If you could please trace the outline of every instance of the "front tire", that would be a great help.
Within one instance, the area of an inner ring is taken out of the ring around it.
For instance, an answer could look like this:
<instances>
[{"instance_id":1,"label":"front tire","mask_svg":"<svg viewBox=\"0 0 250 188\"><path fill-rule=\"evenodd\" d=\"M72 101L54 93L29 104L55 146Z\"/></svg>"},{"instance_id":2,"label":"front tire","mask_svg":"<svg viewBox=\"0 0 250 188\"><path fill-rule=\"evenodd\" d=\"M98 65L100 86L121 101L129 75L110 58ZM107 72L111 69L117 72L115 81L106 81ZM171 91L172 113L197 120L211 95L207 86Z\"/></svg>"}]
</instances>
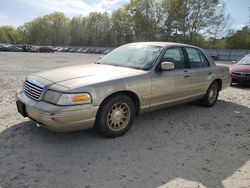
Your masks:
<instances>
[{"instance_id":1,"label":"front tire","mask_svg":"<svg viewBox=\"0 0 250 188\"><path fill-rule=\"evenodd\" d=\"M201 106L207 107L211 107L214 106L214 105L217 101L219 93L219 85L216 81L212 83L207 90L206 94L205 95L200 102Z\"/></svg>"},{"instance_id":2,"label":"front tire","mask_svg":"<svg viewBox=\"0 0 250 188\"><path fill-rule=\"evenodd\" d=\"M125 95L117 95L108 99L101 105L96 119L96 126L101 133L108 137L112 138L120 136L124 134L128 131L132 124L135 116L135 106L131 98Z\"/></svg>"}]
</instances>

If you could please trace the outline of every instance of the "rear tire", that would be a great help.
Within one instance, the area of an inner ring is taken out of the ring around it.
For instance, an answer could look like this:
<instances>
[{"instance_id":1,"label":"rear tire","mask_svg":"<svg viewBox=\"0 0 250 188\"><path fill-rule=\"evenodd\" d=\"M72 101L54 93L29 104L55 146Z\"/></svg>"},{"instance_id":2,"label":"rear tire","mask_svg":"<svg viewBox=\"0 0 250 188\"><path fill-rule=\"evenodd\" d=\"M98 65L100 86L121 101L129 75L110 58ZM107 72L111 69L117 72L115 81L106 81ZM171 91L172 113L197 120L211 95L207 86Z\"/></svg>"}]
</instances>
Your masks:
<instances>
[{"instance_id":1,"label":"rear tire","mask_svg":"<svg viewBox=\"0 0 250 188\"><path fill-rule=\"evenodd\" d=\"M204 97L202 99L201 98L200 105L206 107L210 107L214 106L214 105L217 101L219 93L219 85L216 81L212 83L207 90L207 91Z\"/></svg>"},{"instance_id":2,"label":"rear tire","mask_svg":"<svg viewBox=\"0 0 250 188\"><path fill-rule=\"evenodd\" d=\"M135 115L135 106L131 98L125 95L117 95L108 99L101 105L97 115L96 122L96 128L103 134L108 137L112 138L116 137L121 136L127 132L130 128L133 122Z\"/></svg>"}]
</instances>

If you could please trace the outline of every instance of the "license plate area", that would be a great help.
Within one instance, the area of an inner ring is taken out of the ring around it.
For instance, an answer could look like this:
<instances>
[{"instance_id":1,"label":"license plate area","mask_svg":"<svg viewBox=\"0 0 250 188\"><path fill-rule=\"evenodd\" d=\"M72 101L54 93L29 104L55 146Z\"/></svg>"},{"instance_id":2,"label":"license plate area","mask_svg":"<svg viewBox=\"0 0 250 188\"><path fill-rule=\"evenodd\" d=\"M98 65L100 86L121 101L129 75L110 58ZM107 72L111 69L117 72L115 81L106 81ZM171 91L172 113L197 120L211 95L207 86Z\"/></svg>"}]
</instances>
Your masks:
<instances>
[{"instance_id":1,"label":"license plate area","mask_svg":"<svg viewBox=\"0 0 250 188\"><path fill-rule=\"evenodd\" d=\"M26 109L25 108L25 104L20 101L16 101L16 104L18 112L24 117L27 117Z\"/></svg>"}]
</instances>

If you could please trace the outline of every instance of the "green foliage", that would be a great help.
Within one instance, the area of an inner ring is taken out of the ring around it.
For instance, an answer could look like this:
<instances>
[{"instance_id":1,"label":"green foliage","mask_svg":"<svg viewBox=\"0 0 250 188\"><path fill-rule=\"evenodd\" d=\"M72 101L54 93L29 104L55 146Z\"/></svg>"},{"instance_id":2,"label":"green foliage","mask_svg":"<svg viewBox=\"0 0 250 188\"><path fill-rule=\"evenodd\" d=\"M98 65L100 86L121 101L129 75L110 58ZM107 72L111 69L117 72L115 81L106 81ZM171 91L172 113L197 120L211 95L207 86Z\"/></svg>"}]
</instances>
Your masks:
<instances>
[{"instance_id":1,"label":"green foliage","mask_svg":"<svg viewBox=\"0 0 250 188\"><path fill-rule=\"evenodd\" d=\"M226 42L226 48L231 49L250 49L250 28L246 26L247 27L242 28L242 29L237 31L231 35L232 36L227 37Z\"/></svg>"},{"instance_id":2,"label":"green foliage","mask_svg":"<svg viewBox=\"0 0 250 188\"><path fill-rule=\"evenodd\" d=\"M29 23L25 24L23 27L23 32L25 36L27 43L38 45L61 45L68 44L69 42L69 29L70 21L68 18L67 19L63 13L59 13L55 12L55 13L41 17L38 18Z\"/></svg>"},{"instance_id":3,"label":"green foliage","mask_svg":"<svg viewBox=\"0 0 250 188\"><path fill-rule=\"evenodd\" d=\"M127 11L125 8L122 8L117 10L112 13L111 17L112 29L111 27L112 36L113 46L119 46L119 45L131 42L133 42L133 29L131 21Z\"/></svg>"},{"instance_id":4,"label":"green foliage","mask_svg":"<svg viewBox=\"0 0 250 188\"><path fill-rule=\"evenodd\" d=\"M157 21L158 21L156 16L157 12L155 8L157 1L153 0L131 0L125 7L125 11L127 12L128 18L132 24L133 30L135 34L135 40L138 41L144 40L143 41L153 40L156 32L157 30Z\"/></svg>"},{"instance_id":5,"label":"green foliage","mask_svg":"<svg viewBox=\"0 0 250 188\"><path fill-rule=\"evenodd\" d=\"M107 13L101 14L103 13L93 12L91 13L90 13L87 19L85 27L86 27L86 45L99 46L108 46L112 45L111 40L111 22L110 17Z\"/></svg>"},{"instance_id":6,"label":"green foliage","mask_svg":"<svg viewBox=\"0 0 250 188\"><path fill-rule=\"evenodd\" d=\"M219 22L216 22L219 18L217 14L217 10L216 9L218 1L210 0L206 0L202 1L198 0L163 0L163 11L165 15L165 35L167 40L172 39L176 40L180 42L184 42L194 44L196 43L196 38L197 34L204 33L208 33L212 25L218 26ZM221 17L225 16L224 12L222 12Z\"/></svg>"},{"instance_id":7,"label":"green foliage","mask_svg":"<svg viewBox=\"0 0 250 188\"><path fill-rule=\"evenodd\" d=\"M225 49L226 47L226 38L224 37L220 39L209 38L206 40L204 45L203 48L210 49Z\"/></svg>"},{"instance_id":8,"label":"green foliage","mask_svg":"<svg viewBox=\"0 0 250 188\"><path fill-rule=\"evenodd\" d=\"M127 43L137 41L153 41L157 40L164 41L182 42L210 48L225 48L225 44L227 48L249 48L249 30L239 31L231 35L226 39L219 40L218 38L225 35L225 29L228 22L228 18L223 7L218 10L217 4L221 1L217 0L131 0L120 9L114 11L110 14L107 13L93 12L86 17L78 16L69 19L62 13L57 12L37 18L30 22L16 29L12 27L0 27L0 43L25 43L37 45L62 45L85 46L101 46L105 47L118 46ZM207 40L204 36L209 37Z\"/></svg>"},{"instance_id":9,"label":"green foliage","mask_svg":"<svg viewBox=\"0 0 250 188\"><path fill-rule=\"evenodd\" d=\"M85 35L85 21L86 23L85 19L79 16L80 17L73 17L70 23L70 27L69 25L70 31L69 30L70 40L70 44L74 46L79 46L84 43L86 42L84 41Z\"/></svg>"},{"instance_id":10,"label":"green foliage","mask_svg":"<svg viewBox=\"0 0 250 188\"><path fill-rule=\"evenodd\" d=\"M19 42L21 40L22 34L20 31L20 30L14 28L9 26L2 26L4 27L0 27L0 42L4 43L8 43L15 44Z\"/></svg>"}]
</instances>

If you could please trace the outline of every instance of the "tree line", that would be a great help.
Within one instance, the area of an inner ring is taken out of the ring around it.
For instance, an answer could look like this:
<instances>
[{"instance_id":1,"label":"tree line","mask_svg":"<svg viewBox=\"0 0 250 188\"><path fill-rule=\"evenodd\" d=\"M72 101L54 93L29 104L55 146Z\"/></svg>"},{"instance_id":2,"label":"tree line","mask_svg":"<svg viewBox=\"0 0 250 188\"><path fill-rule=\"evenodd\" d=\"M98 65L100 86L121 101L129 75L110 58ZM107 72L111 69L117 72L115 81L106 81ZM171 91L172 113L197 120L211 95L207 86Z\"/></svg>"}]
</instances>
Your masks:
<instances>
[{"instance_id":1,"label":"tree line","mask_svg":"<svg viewBox=\"0 0 250 188\"><path fill-rule=\"evenodd\" d=\"M111 13L92 12L87 16L77 16L70 19L66 17L63 13L57 12L37 18L32 21L17 28L8 26L0 27L0 42L4 43L21 44L46 45L59 46L63 45L82 46L90 46L115 47L127 43L141 41L168 41L179 42L197 45L207 48L232 48L247 49L250 45L250 37L249 26L238 31L229 33L229 35L223 38L227 31L229 21L229 17L225 12L225 5L219 4L219 0L131 0L127 4Z\"/></svg>"}]
</instances>

